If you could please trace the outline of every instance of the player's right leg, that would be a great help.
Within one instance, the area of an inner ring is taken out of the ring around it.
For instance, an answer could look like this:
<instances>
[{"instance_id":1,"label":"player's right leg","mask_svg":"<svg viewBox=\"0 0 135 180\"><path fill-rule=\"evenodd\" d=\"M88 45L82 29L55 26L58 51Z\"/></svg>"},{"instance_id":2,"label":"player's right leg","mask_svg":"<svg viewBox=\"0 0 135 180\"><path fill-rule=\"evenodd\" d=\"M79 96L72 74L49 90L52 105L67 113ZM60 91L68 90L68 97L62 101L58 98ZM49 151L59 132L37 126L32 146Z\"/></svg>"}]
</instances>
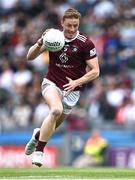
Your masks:
<instances>
[{"instance_id":1,"label":"player's right leg","mask_svg":"<svg viewBox=\"0 0 135 180\"><path fill-rule=\"evenodd\" d=\"M49 111L50 110L48 115L44 120L42 124L40 129L40 133L39 140L37 144L36 149L33 156L32 163L33 164L39 166L39 167L42 166L43 162L43 156L44 148L46 145L48 141L52 135L55 131L56 123L57 121L61 116L63 112L63 106L61 100L61 96L58 90L58 89L53 86L51 86L45 91L44 96L45 100L49 107Z\"/></svg>"},{"instance_id":2,"label":"player's right leg","mask_svg":"<svg viewBox=\"0 0 135 180\"><path fill-rule=\"evenodd\" d=\"M32 136L28 143L26 144L25 149L25 153L26 155L30 155L35 151L38 140L39 140L40 128L35 128L37 129L34 129ZM56 129L61 125L59 124L63 124L61 123L66 119L67 115L63 114L62 115L58 120L57 120L55 128Z\"/></svg>"},{"instance_id":3,"label":"player's right leg","mask_svg":"<svg viewBox=\"0 0 135 180\"><path fill-rule=\"evenodd\" d=\"M28 143L26 144L25 151L26 156L27 155L31 155L35 150L38 140L39 139L35 137L38 136L39 136L40 130L40 128L35 128L37 129L34 129L32 136Z\"/></svg>"}]
</instances>

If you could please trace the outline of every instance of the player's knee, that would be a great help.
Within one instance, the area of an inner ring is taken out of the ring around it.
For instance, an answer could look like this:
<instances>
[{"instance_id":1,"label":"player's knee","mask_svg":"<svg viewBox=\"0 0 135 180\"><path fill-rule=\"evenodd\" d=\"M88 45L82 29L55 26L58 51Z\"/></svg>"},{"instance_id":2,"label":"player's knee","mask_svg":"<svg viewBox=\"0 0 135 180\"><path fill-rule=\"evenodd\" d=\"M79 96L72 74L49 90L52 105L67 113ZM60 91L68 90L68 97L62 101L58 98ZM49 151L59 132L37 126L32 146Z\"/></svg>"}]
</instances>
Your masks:
<instances>
[{"instance_id":1,"label":"player's knee","mask_svg":"<svg viewBox=\"0 0 135 180\"><path fill-rule=\"evenodd\" d=\"M53 108L51 111L52 116L56 117L54 118L58 118L62 115L63 111L63 108L55 107L57 108Z\"/></svg>"}]
</instances>

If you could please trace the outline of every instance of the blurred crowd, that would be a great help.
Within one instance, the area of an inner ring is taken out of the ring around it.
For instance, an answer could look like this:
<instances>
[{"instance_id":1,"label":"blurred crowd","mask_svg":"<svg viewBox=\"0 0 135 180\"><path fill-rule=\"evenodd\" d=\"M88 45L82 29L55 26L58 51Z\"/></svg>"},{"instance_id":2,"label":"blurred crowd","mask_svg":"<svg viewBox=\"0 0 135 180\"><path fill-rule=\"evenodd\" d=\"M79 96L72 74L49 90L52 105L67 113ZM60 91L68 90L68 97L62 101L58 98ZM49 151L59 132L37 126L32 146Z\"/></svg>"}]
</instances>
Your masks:
<instances>
[{"instance_id":1,"label":"blurred crowd","mask_svg":"<svg viewBox=\"0 0 135 180\"><path fill-rule=\"evenodd\" d=\"M40 85L43 77L47 70L48 62L48 52L45 52L33 61L27 62L26 58L27 50L42 34L46 28L60 28L60 20L63 13L68 7L73 7L79 10L82 15L80 30L88 35L95 44L99 59L101 71L100 77L93 82L88 84L86 89L83 92L79 102L60 130L66 129L69 130L85 130L93 127L110 126L114 125L120 127L133 127L135 124L135 44L135 0L79 0L0 0L0 130L28 129L40 126L41 122L48 112L48 108L45 104L40 91Z\"/></svg>"}]
</instances>

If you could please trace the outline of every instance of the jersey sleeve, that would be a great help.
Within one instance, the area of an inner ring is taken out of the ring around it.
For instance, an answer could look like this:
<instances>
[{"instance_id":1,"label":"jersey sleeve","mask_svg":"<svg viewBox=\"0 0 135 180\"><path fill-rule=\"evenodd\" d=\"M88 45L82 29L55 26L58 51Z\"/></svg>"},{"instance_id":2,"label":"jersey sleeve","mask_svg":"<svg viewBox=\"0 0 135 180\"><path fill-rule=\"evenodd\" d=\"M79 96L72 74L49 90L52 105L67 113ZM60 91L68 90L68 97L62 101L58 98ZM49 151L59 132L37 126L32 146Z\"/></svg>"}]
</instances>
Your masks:
<instances>
[{"instance_id":1,"label":"jersey sleeve","mask_svg":"<svg viewBox=\"0 0 135 180\"><path fill-rule=\"evenodd\" d=\"M95 46L93 42L89 39L87 39L86 43L85 41L84 54L84 59L87 60L92 59L97 56L97 54Z\"/></svg>"}]
</instances>

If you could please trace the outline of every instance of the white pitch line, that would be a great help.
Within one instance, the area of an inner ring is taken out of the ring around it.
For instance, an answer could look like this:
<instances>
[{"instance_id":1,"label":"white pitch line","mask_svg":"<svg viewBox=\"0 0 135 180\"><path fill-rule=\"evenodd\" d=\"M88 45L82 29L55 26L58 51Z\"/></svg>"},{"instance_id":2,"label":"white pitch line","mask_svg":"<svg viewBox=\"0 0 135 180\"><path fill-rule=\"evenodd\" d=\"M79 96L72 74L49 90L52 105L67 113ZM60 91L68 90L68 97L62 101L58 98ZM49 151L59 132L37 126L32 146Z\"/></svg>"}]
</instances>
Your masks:
<instances>
[{"instance_id":1,"label":"white pitch line","mask_svg":"<svg viewBox=\"0 0 135 180\"><path fill-rule=\"evenodd\" d=\"M119 178L113 177L115 178L108 178L110 179L106 178L95 178L95 179L91 177L84 177L86 178L80 177L66 176L67 177L62 176L64 177L60 176L52 176L54 177L46 176L22 176L18 177L14 177L8 178L10 177L6 178L8 177L1 177L1 180L3 179L4 180L18 180L16 179L25 180L38 180L36 179L40 180L38 179L45 180L54 180L54 179L58 180L62 179L63 180L91 180L89 179L96 180L115 180L113 179L118 180L129 180L129 179L130 178ZM130 180L133 180L135 179L131 179L131 177Z\"/></svg>"}]
</instances>

